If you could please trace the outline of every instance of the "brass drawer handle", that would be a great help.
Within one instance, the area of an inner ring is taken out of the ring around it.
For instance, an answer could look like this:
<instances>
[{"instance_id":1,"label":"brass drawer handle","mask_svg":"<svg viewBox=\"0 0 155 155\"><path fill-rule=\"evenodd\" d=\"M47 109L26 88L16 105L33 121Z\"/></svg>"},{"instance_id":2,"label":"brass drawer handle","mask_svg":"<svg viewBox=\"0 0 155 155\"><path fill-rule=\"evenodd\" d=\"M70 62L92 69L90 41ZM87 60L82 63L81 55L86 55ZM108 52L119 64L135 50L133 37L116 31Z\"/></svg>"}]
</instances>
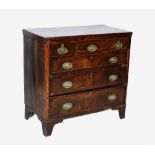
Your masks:
<instances>
[{"instance_id":1,"label":"brass drawer handle","mask_svg":"<svg viewBox=\"0 0 155 155\"><path fill-rule=\"evenodd\" d=\"M89 45L87 47L88 52L90 52L91 53L96 51L97 50L97 46L93 44Z\"/></svg>"},{"instance_id":2,"label":"brass drawer handle","mask_svg":"<svg viewBox=\"0 0 155 155\"><path fill-rule=\"evenodd\" d=\"M67 54L69 52L67 48L65 47L63 43L62 43L60 48L57 49L58 54L61 55Z\"/></svg>"},{"instance_id":3,"label":"brass drawer handle","mask_svg":"<svg viewBox=\"0 0 155 155\"><path fill-rule=\"evenodd\" d=\"M62 68L65 69L71 69L72 67L72 63L70 62L66 62L62 64Z\"/></svg>"},{"instance_id":4,"label":"brass drawer handle","mask_svg":"<svg viewBox=\"0 0 155 155\"><path fill-rule=\"evenodd\" d=\"M109 76L109 81L116 81L118 78L118 76L114 74L113 74Z\"/></svg>"},{"instance_id":5,"label":"brass drawer handle","mask_svg":"<svg viewBox=\"0 0 155 155\"><path fill-rule=\"evenodd\" d=\"M109 60L110 63L113 64L118 62L118 58L116 57L110 57Z\"/></svg>"},{"instance_id":6,"label":"brass drawer handle","mask_svg":"<svg viewBox=\"0 0 155 155\"><path fill-rule=\"evenodd\" d=\"M71 88L73 84L72 83L71 81L66 81L62 83L62 87L66 89Z\"/></svg>"},{"instance_id":7,"label":"brass drawer handle","mask_svg":"<svg viewBox=\"0 0 155 155\"><path fill-rule=\"evenodd\" d=\"M72 103L64 103L62 106L63 111L64 110L68 110L72 108L73 107Z\"/></svg>"},{"instance_id":8,"label":"brass drawer handle","mask_svg":"<svg viewBox=\"0 0 155 155\"><path fill-rule=\"evenodd\" d=\"M115 49L121 49L122 47L122 43L119 41L118 40L115 44Z\"/></svg>"},{"instance_id":9,"label":"brass drawer handle","mask_svg":"<svg viewBox=\"0 0 155 155\"><path fill-rule=\"evenodd\" d=\"M110 94L108 97L109 102L110 101L112 101L116 100L117 97L116 94Z\"/></svg>"}]
</instances>

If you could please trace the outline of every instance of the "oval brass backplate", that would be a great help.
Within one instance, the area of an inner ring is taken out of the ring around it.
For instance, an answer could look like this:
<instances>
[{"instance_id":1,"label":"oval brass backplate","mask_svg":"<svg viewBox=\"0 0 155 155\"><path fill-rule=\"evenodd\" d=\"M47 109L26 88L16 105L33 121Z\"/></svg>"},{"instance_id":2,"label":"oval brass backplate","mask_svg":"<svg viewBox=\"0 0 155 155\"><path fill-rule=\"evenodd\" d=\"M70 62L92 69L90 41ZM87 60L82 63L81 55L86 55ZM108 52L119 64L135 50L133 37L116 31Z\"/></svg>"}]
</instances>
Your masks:
<instances>
[{"instance_id":1,"label":"oval brass backplate","mask_svg":"<svg viewBox=\"0 0 155 155\"><path fill-rule=\"evenodd\" d=\"M71 69L72 67L72 63L70 62L66 62L62 64L62 68L65 69Z\"/></svg>"},{"instance_id":2,"label":"oval brass backplate","mask_svg":"<svg viewBox=\"0 0 155 155\"><path fill-rule=\"evenodd\" d=\"M117 97L116 94L110 94L108 97L109 102L110 101L112 101L116 100Z\"/></svg>"},{"instance_id":3,"label":"oval brass backplate","mask_svg":"<svg viewBox=\"0 0 155 155\"><path fill-rule=\"evenodd\" d=\"M97 46L93 44L87 46L87 50L91 53L96 51L97 50Z\"/></svg>"},{"instance_id":4,"label":"oval brass backplate","mask_svg":"<svg viewBox=\"0 0 155 155\"><path fill-rule=\"evenodd\" d=\"M118 62L118 58L116 57L110 57L109 60L110 63L113 64Z\"/></svg>"},{"instance_id":5,"label":"oval brass backplate","mask_svg":"<svg viewBox=\"0 0 155 155\"><path fill-rule=\"evenodd\" d=\"M64 110L68 110L71 109L73 105L71 104L73 103L64 103L62 106L63 111Z\"/></svg>"},{"instance_id":6,"label":"oval brass backplate","mask_svg":"<svg viewBox=\"0 0 155 155\"><path fill-rule=\"evenodd\" d=\"M72 83L71 81L66 81L62 83L62 87L66 89L71 88L73 84Z\"/></svg>"},{"instance_id":7,"label":"oval brass backplate","mask_svg":"<svg viewBox=\"0 0 155 155\"><path fill-rule=\"evenodd\" d=\"M114 74L110 75L109 76L109 81L116 81L118 78L118 76Z\"/></svg>"}]
</instances>

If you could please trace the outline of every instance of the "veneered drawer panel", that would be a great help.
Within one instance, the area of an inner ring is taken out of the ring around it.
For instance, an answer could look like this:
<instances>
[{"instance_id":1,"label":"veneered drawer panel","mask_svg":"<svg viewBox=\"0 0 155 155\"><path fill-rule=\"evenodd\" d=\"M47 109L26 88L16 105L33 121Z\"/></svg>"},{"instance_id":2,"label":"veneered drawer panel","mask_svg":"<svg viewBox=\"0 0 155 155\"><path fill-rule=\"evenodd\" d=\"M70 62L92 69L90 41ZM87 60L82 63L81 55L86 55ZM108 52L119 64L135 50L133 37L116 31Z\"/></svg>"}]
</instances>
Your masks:
<instances>
[{"instance_id":1,"label":"veneered drawer panel","mask_svg":"<svg viewBox=\"0 0 155 155\"><path fill-rule=\"evenodd\" d=\"M78 93L60 96L52 97L50 99L50 116L56 118L67 117L71 117L85 114L94 112L101 111L107 109L112 108L118 105L123 104L124 100L125 92L123 87L119 86L120 87L115 87L97 90L85 92Z\"/></svg>"},{"instance_id":2,"label":"veneered drawer panel","mask_svg":"<svg viewBox=\"0 0 155 155\"><path fill-rule=\"evenodd\" d=\"M63 58L51 59L50 62L50 74L54 73L70 71L77 70L93 68L107 66L114 66L124 64L128 63L127 62L127 53L125 52L104 52L104 54L100 54L85 56L67 57ZM69 69L63 68L64 64L69 62L71 64Z\"/></svg>"},{"instance_id":3,"label":"veneered drawer panel","mask_svg":"<svg viewBox=\"0 0 155 155\"><path fill-rule=\"evenodd\" d=\"M53 42L49 44L49 58L52 57L60 57L67 56L71 56L75 55L76 49L76 42L74 41L67 42L63 41L53 41Z\"/></svg>"},{"instance_id":4,"label":"veneered drawer panel","mask_svg":"<svg viewBox=\"0 0 155 155\"><path fill-rule=\"evenodd\" d=\"M115 38L111 39L107 39L107 42L108 50L113 50L111 51L115 50L113 51L121 50L125 50L129 49L130 43L130 39L128 38Z\"/></svg>"},{"instance_id":5,"label":"veneered drawer panel","mask_svg":"<svg viewBox=\"0 0 155 155\"><path fill-rule=\"evenodd\" d=\"M101 54L106 48L106 42L102 40L103 41L90 42L78 43L78 51L77 49L78 54L83 54L84 53L85 54L96 53L100 52Z\"/></svg>"},{"instance_id":6,"label":"veneered drawer panel","mask_svg":"<svg viewBox=\"0 0 155 155\"><path fill-rule=\"evenodd\" d=\"M113 86L121 84L125 82L126 73L126 69L116 69L110 70L96 69L98 70L93 70L76 73L63 74L63 75L61 74L54 76L48 80L50 80L50 87L49 89L50 95L57 95L69 93L76 92L80 91L93 89L106 87Z\"/></svg>"}]
</instances>

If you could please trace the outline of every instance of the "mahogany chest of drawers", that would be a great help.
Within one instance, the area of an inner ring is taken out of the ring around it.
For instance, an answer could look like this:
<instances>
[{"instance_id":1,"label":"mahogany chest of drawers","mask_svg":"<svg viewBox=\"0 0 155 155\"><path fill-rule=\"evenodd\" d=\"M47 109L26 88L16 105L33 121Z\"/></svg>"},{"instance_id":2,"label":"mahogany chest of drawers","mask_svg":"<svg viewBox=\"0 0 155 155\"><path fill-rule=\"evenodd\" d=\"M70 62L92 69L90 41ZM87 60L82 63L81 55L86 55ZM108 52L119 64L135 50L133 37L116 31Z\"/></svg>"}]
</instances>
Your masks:
<instances>
[{"instance_id":1,"label":"mahogany chest of drawers","mask_svg":"<svg viewBox=\"0 0 155 155\"><path fill-rule=\"evenodd\" d=\"M118 110L120 119L125 118L126 99L128 76L130 45L132 33L103 25L97 25L95 26L67 27L63 28L43 28L23 30L24 36L24 81L25 103L25 118L27 119L36 114L41 122L44 136L48 136L50 135L55 124L63 121L64 119L105 110L109 109Z\"/></svg>"}]
</instances>

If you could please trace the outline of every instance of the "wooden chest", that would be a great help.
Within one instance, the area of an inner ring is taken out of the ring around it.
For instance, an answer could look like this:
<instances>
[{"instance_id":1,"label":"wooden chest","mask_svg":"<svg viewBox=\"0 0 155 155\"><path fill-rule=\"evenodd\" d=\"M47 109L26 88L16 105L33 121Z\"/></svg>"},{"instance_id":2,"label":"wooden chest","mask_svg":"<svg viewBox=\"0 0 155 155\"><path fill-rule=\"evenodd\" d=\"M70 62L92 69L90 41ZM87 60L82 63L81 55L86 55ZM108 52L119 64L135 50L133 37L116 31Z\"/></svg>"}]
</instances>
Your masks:
<instances>
[{"instance_id":1,"label":"wooden chest","mask_svg":"<svg viewBox=\"0 0 155 155\"><path fill-rule=\"evenodd\" d=\"M36 114L42 123L43 134L47 136L51 135L52 130L55 124L63 121L64 119L91 113L102 111L107 109L118 110L120 119L125 118L126 98L128 76L130 45L132 33L103 25L98 25L96 26L66 27L64 28L43 28L23 30L24 36L24 81L25 103L25 118L27 119Z\"/></svg>"}]
</instances>

